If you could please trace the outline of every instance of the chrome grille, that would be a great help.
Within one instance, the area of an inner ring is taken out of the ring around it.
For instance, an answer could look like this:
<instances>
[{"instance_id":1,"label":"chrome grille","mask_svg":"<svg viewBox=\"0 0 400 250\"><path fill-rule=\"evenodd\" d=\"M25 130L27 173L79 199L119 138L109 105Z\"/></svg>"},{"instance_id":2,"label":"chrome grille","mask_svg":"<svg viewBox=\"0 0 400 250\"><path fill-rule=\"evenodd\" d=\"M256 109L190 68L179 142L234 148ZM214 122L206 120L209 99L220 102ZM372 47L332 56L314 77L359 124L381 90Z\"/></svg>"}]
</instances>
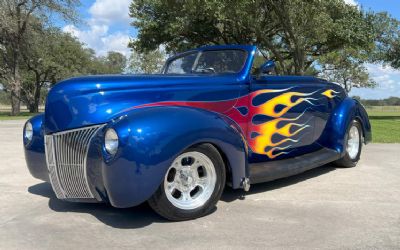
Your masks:
<instances>
[{"instance_id":1,"label":"chrome grille","mask_svg":"<svg viewBox=\"0 0 400 250\"><path fill-rule=\"evenodd\" d=\"M90 143L96 132L100 130L103 125L94 126L71 130L52 134L52 135L45 135L45 146L47 165L49 171L50 181L54 191L58 199L79 198L94 198L94 196L90 190L87 178L86 169L86 163L88 151Z\"/></svg>"}]
</instances>

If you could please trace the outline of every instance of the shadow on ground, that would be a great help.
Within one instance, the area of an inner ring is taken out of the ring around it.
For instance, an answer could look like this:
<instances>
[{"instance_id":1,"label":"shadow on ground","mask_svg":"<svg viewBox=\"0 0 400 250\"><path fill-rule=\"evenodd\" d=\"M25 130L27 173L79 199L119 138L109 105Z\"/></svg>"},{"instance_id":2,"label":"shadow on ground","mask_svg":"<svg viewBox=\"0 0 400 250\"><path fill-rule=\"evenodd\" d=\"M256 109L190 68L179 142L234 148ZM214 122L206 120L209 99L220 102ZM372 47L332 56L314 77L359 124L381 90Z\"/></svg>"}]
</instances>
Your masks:
<instances>
[{"instance_id":1,"label":"shadow on ground","mask_svg":"<svg viewBox=\"0 0 400 250\"><path fill-rule=\"evenodd\" d=\"M87 213L92 215L105 224L115 228L126 229L131 229L144 227L154 223L166 223L167 221L159 216L145 203L135 207L122 209L113 207L108 204L102 203L78 203L68 202L57 199L49 183L44 182L39 184L34 185L28 188L28 192L37 195L49 198L49 208L57 212L64 212ZM242 190L234 190L230 188L226 188L221 198L222 201L228 202L245 199L245 195L250 195L277 189L292 185L324 174L336 169L331 165L327 165L322 167L310 170L301 174L286 178L264 183L252 185L249 192L245 192ZM215 212L216 208L212 211Z\"/></svg>"},{"instance_id":2,"label":"shadow on ground","mask_svg":"<svg viewBox=\"0 0 400 250\"><path fill-rule=\"evenodd\" d=\"M64 201L57 199L49 183L44 182L39 184L34 185L28 188L28 192L49 198L49 202L48 204L50 209L57 212L63 212L86 213L92 215L105 224L115 228L126 229L131 229L144 227L154 223L163 223L168 221L159 216L149 207L147 203L144 203L138 206L131 208L115 208L108 204L104 203L77 203Z\"/></svg>"}]
</instances>

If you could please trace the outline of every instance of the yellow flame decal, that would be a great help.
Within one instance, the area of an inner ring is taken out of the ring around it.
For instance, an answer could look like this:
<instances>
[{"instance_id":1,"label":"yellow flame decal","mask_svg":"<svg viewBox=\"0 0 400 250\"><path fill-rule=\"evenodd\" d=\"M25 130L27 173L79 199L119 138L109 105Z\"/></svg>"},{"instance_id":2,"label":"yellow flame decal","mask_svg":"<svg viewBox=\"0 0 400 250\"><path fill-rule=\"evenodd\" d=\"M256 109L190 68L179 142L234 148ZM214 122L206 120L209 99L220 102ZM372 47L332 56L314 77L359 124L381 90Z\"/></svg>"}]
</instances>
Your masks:
<instances>
[{"instance_id":1,"label":"yellow flame decal","mask_svg":"<svg viewBox=\"0 0 400 250\"><path fill-rule=\"evenodd\" d=\"M331 89L329 89L325 91L321 94L331 99L337 96L334 94L337 94L340 92L337 92Z\"/></svg>"},{"instance_id":2,"label":"yellow flame decal","mask_svg":"<svg viewBox=\"0 0 400 250\"><path fill-rule=\"evenodd\" d=\"M305 112L294 118L287 118L283 117L290 109L306 101L312 105L314 104L310 101L317 99L308 97L315 93L286 92L270 99L263 103L257 106L253 106L252 115L266 115L275 119L257 125L253 124L248 134L256 133L255 137L251 139L249 144L254 152L260 154L265 154L272 159L284 154L288 154L290 152L282 151L293 146L293 143L297 143L299 140L292 137L311 126L306 123L302 124L297 122L304 114ZM264 93L279 92L275 90L260 90L252 98ZM277 141L273 141L273 135L279 135L284 138ZM277 112L276 108L279 106L283 106ZM283 125L278 127L281 123L286 123ZM293 97L298 97L297 99L293 100ZM288 145L282 145L288 143Z\"/></svg>"}]
</instances>

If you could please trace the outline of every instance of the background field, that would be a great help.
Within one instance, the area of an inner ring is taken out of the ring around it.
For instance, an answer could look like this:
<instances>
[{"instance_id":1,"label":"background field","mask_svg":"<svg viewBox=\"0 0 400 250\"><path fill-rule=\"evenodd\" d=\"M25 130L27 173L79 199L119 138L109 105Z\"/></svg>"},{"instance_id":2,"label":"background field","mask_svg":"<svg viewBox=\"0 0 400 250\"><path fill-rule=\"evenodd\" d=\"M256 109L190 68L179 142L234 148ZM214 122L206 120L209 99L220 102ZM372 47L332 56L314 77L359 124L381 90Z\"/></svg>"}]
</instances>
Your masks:
<instances>
[{"instance_id":1,"label":"background field","mask_svg":"<svg viewBox=\"0 0 400 250\"><path fill-rule=\"evenodd\" d=\"M368 106L366 107L372 126L373 142L378 143L400 143L400 106ZM32 116L25 107L22 107L22 112L20 116L9 116L10 107L0 105L0 120L8 120L23 119L27 119ZM44 107L41 107L39 111L43 111Z\"/></svg>"},{"instance_id":2,"label":"background field","mask_svg":"<svg viewBox=\"0 0 400 250\"><path fill-rule=\"evenodd\" d=\"M373 142L390 143L400 143L400 106L370 106L366 107L370 120L372 126Z\"/></svg>"}]
</instances>

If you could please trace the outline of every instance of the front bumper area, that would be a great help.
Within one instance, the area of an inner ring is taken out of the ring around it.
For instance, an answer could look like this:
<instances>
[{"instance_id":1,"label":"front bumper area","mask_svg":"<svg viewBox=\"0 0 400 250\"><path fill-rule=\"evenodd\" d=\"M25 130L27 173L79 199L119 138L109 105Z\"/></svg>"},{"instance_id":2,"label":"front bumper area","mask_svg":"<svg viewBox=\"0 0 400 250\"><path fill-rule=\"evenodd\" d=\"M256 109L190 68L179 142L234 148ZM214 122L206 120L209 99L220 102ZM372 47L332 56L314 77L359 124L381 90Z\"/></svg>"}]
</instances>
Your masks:
<instances>
[{"instance_id":1,"label":"front bumper area","mask_svg":"<svg viewBox=\"0 0 400 250\"><path fill-rule=\"evenodd\" d=\"M160 184L161 178L152 177L154 171L160 172L157 176L161 174L160 169L155 166L142 168L143 164L138 164L132 155L132 150L127 147L122 147L116 155L108 160L103 148L104 134L108 125L99 126L93 136L88 142L88 146L85 152L84 169L85 183L75 175L84 173L78 169L72 170L68 170L68 168L74 168L78 162L74 161L77 157L73 152L78 148L77 143L84 143L84 141L74 140L75 136L68 139L64 139L64 144L52 139L52 143L58 143L58 146L45 144L45 139L48 140L53 136L44 134L40 121L34 127L34 139L27 145L25 145L25 155L28 168L33 177L46 181L51 183L57 197L63 200L77 202L108 202L115 207L129 207L137 205L147 200L153 194ZM49 163L49 153L52 153L58 163L56 165L51 158ZM44 149L49 146L54 146L55 150ZM88 193L85 193L85 188L83 184L87 184ZM60 133L69 133L69 131L64 131ZM35 119L42 119L34 117L31 121ZM59 147L63 148L62 153ZM69 143L71 146L66 148ZM91 127L81 128L86 129ZM47 158L46 151L48 152Z\"/></svg>"}]
</instances>

